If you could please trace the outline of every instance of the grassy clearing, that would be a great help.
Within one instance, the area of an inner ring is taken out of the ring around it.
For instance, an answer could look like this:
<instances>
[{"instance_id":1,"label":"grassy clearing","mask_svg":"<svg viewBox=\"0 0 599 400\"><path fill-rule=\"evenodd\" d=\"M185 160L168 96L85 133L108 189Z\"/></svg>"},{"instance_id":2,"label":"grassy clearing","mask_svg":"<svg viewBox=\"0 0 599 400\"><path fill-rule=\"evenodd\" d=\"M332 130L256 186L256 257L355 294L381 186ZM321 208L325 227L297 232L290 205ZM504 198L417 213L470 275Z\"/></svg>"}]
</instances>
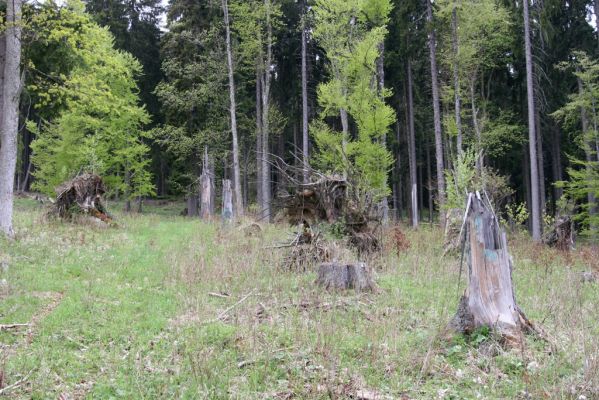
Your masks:
<instances>
[{"instance_id":1,"label":"grassy clearing","mask_svg":"<svg viewBox=\"0 0 599 400\"><path fill-rule=\"evenodd\" d=\"M514 272L517 300L529 317L541 324L558 347L554 353L542 342L529 337L526 348L508 352L497 347L490 332L481 331L469 338L457 337L447 341L440 334L458 304L458 259L442 256L442 239L438 230L405 231L412 246L398 257L390 250L383 258L370 261L376 268L380 293L366 295L325 293L314 287L315 273L298 274L277 269L281 250L264 250L265 246L284 239L286 227L269 227L262 238L246 238L241 230L174 216L180 208L172 204L146 206L144 215L119 216L119 227L106 230L45 221L37 204L20 199L17 214L17 242L0 242L0 253L10 259L10 269L0 277L8 282L0 288L0 324L29 323L28 327L0 331L0 367L4 372L4 385L19 384L3 394L13 398L187 398L192 399L343 398L374 395L408 399L533 398L596 398L599 394L599 286L580 282L580 271L589 269L599 253L584 248L568 260L556 252L532 246L524 236L516 235L511 244L516 267Z\"/></svg>"}]
</instances>

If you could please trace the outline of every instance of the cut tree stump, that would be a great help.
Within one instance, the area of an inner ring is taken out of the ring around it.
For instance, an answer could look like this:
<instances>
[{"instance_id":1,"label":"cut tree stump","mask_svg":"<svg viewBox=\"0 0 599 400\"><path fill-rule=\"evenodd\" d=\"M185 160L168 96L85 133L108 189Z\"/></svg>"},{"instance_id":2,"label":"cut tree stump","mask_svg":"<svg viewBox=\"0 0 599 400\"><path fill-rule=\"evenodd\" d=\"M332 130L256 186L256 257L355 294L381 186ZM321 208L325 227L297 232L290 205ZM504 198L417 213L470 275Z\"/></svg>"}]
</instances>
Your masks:
<instances>
[{"instance_id":1,"label":"cut tree stump","mask_svg":"<svg viewBox=\"0 0 599 400\"><path fill-rule=\"evenodd\" d=\"M318 275L316 283L328 290L344 290L353 289L358 292L367 291L375 291L376 287L372 278L370 270L365 263L359 262L354 264L324 263L319 266Z\"/></svg>"},{"instance_id":2,"label":"cut tree stump","mask_svg":"<svg viewBox=\"0 0 599 400\"><path fill-rule=\"evenodd\" d=\"M449 326L460 333L470 333L480 327L486 326L490 327L500 334L507 344L516 346L521 344L523 333L534 332L539 332L524 315L516 303L512 279L512 262L508 250L505 232L500 228L498 221L490 206L483 201L478 192L469 196L464 226L466 243L465 247L468 264L468 286L459 304L457 313Z\"/></svg>"}]
</instances>

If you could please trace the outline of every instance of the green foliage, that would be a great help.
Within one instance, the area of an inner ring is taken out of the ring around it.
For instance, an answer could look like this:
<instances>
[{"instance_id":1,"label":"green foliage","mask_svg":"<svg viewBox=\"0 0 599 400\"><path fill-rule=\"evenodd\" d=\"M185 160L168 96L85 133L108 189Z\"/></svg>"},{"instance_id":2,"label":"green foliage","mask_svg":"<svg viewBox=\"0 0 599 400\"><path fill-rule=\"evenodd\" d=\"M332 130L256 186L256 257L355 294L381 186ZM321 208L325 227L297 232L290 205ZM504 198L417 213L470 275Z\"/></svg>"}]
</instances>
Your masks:
<instances>
[{"instance_id":1,"label":"green foliage","mask_svg":"<svg viewBox=\"0 0 599 400\"><path fill-rule=\"evenodd\" d=\"M506 212L508 217L510 221L513 221L517 225L523 225L527 222L529 217L529 213L525 202L521 202L519 203L513 203L506 205Z\"/></svg>"},{"instance_id":2,"label":"green foliage","mask_svg":"<svg viewBox=\"0 0 599 400\"><path fill-rule=\"evenodd\" d=\"M596 99L599 95L599 62L583 52L573 52L572 62L559 64L562 71L572 68L581 86L579 91L570 95L568 103L551 115L559 121L566 127L583 127L575 132L574 141L586 154L586 159L580 159L574 156L570 156L570 166L568 173L570 180L566 182L558 182L558 185L564 188L564 192L567 198L581 204L580 211L575 217L583 227L583 234L594 236L599 225L599 215L595 212L597 205L595 200L599 195L599 161L597 161L598 150L596 145L599 138L599 132L597 128L599 120L596 114ZM581 122L583 111L587 119L586 123Z\"/></svg>"},{"instance_id":3,"label":"green foliage","mask_svg":"<svg viewBox=\"0 0 599 400\"><path fill-rule=\"evenodd\" d=\"M35 188L49 194L62 182L83 171L93 172L103 176L110 190L126 192L132 197L153 194L153 188L148 170L148 147L143 141L150 136L141 129L149 120L145 109L139 106L135 78L140 71L140 65L131 55L114 49L112 36L106 29L98 26L84 13L82 4L76 0L72 0L64 7L47 10L37 22L47 29L47 40L50 45L54 41L68 44L64 50L74 62L71 70L62 77L63 83L53 88L55 93L64 103L56 118L37 127L32 122L27 126L38 136L32 144L32 161L35 166ZM43 99L43 88L29 87ZM130 182L126 183L124 178L127 173L131 176ZM61 19L59 24L48 14ZM44 26L43 21L52 21Z\"/></svg>"},{"instance_id":4,"label":"green foliage","mask_svg":"<svg viewBox=\"0 0 599 400\"><path fill-rule=\"evenodd\" d=\"M446 208L451 209L456 208L461 209L465 208L465 202L468 193L482 189L475 185L476 170L475 166L478 155L474 150L468 148L462 155L457 157L453 164L453 170L445 170L447 186L446 193L447 197Z\"/></svg>"},{"instance_id":5,"label":"green foliage","mask_svg":"<svg viewBox=\"0 0 599 400\"><path fill-rule=\"evenodd\" d=\"M322 120L313 122L311 129L317 145L318 152L315 157L315 164L322 169L353 176L359 184L358 190L373 193L375 198L386 196L389 192L387 184L387 173L394 159L381 141L395 120L395 112L384 101L391 93L388 89L377 90L375 73L377 60L380 55L379 45L384 41L387 31L385 26L391 6L388 1L359 1L319 0L314 7L315 19L314 37L325 50L331 72L331 80L318 86L318 101L322 109L321 116ZM335 131L324 122L325 117L339 116L340 110L346 110L356 124L357 136L354 140L343 133ZM380 26L368 26L365 21L371 24L375 22ZM364 16L356 20L355 15Z\"/></svg>"},{"instance_id":6,"label":"green foliage","mask_svg":"<svg viewBox=\"0 0 599 400\"><path fill-rule=\"evenodd\" d=\"M478 155L473 149L466 149L453 163L453 170L445 170L447 186L447 209L454 209L452 208L464 209L466 205L466 199L468 193L477 191L486 193L495 209L499 209L503 203L513 192L508 183L507 177L501 175L489 167L484 167L478 172L476 166Z\"/></svg>"}]
</instances>

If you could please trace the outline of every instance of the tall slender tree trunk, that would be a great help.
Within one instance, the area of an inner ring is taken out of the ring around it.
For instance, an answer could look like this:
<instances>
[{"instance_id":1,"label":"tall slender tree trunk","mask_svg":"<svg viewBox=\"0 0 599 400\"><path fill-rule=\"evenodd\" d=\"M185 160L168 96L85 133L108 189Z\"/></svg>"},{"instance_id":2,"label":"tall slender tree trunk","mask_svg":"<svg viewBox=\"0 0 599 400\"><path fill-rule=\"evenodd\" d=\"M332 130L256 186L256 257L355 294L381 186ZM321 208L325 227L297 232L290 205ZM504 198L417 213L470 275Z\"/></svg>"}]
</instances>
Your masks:
<instances>
[{"instance_id":1,"label":"tall slender tree trunk","mask_svg":"<svg viewBox=\"0 0 599 400\"><path fill-rule=\"evenodd\" d=\"M309 136L308 115L309 111L308 106L308 89L307 52L307 2L303 0L303 8L304 12L302 18L301 47L301 63L302 107L302 128L303 172L303 179L304 183L307 183L309 178L308 174L309 160Z\"/></svg>"},{"instance_id":2,"label":"tall slender tree trunk","mask_svg":"<svg viewBox=\"0 0 599 400\"><path fill-rule=\"evenodd\" d=\"M233 59L231 42L229 14L228 7L228 0L222 0L222 6L224 17L224 21L226 33L226 39L227 59L229 86L230 108L230 112L232 140L233 166L233 177L235 204L235 213L238 217L243 215L243 200L241 186L238 134L237 126L235 88Z\"/></svg>"},{"instance_id":3,"label":"tall slender tree trunk","mask_svg":"<svg viewBox=\"0 0 599 400\"><path fill-rule=\"evenodd\" d=\"M482 145L482 138L481 131L478 118L478 110L476 106L476 102L474 86L474 79L471 79L470 84L470 98L473 124L477 141L477 152L476 167L479 174L481 174L483 166Z\"/></svg>"},{"instance_id":4,"label":"tall slender tree trunk","mask_svg":"<svg viewBox=\"0 0 599 400\"><path fill-rule=\"evenodd\" d=\"M559 126L553 124L552 153L552 161L553 181L558 182L563 180L563 176L561 162L561 134ZM557 185L554 185L553 188L554 198L554 202L557 202L561 197L563 193L563 189Z\"/></svg>"},{"instance_id":5,"label":"tall slender tree trunk","mask_svg":"<svg viewBox=\"0 0 599 400\"><path fill-rule=\"evenodd\" d=\"M418 203L417 196L418 192L417 175L416 150L415 141L414 107L413 100L413 81L411 63L410 59L407 62L407 96L408 142L409 173L410 177L410 191L411 217L413 227L417 228L419 223L418 212Z\"/></svg>"},{"instance_id":6,"label":"tall slender tree trunk","mask_svg":"<svg viewBox=\"0 0 599 400\"><path fill-rule=\"evenodd\" d=\"M435 143L436 163L437 171L436 173L437 177L439 212L441 227L445 222L443 215L446 201L445 194L444 162L443 143L441 124L440 97L438 78L438 72L436 56L436 33L432 25L433 19L431 0L425 0L427 8L427 18L429 25L429 41L428 41L430 56L431 82L433 99L433 113L434 121Z\"/></svg>"},{"instance_id":7,"label":"tall slender tree trunk","mask_svg":"<svg viewBox=\"0 0 599 400\"><path fill-rule=\"evenodd\" d=\"M533 76L532 51L530 28L529 5L528 0L523 0L523 7L524 29L527 88L528 112L529 136L529 152L530 172L531 214L532 239L537 242L541 240L541 221L539 195L539 180L536 141L535 114L535 106Z\"/></svg>"},{"instance_id":8,"label":"tall slender tree trunk","mask_svg":"<svg viewBox=\"0 0 599 400\"><path fill-rule=\"evenodd\" d=\"M461 155L463 151L462 124L461 117L461 99L460 90L459 67L458 63L459 45L457 31L457 12L455 4L452 11L452 48L454 60L453 61L454 101L456 130L457 130L457 149L458 155Z\"/></svg>"},{"instance_id":9,"label":"tall slender tree trunk","mask_svg":"<svg viewBox=\"0 0 599 400\"><path fill-rule=\"evenodd\" d=\"M541 215L541 219L546 211L546 202L545 179L544 161L543 146L541 124L540 111L537 103L536 105L535 118L536 143L537 149L537 156L539 179L539 204ZM543 231L543 224L541 224L541 234Z\"/></svg>"},{"instance_id":10,"label":"tall slender tree trunk","mask_svg":"<svg viewBox=\"0 0 599 400\"><path fill-rule=\"evenodd\" d=\"M256 71L256 201L259 212L261 211L262 203L262 192L263 188L262 179L263 178L262 171L262 142L263 138L262 131L262 86L261 82L262 80L262 74L261 74L259 65L257 62Z\"/></svg>"},{"instance_id":11,"label":"tall slender tree trunk","mask_svg":"<svg viewBox=\"0 0 599 400\"><path fill-rule=\"evenodd\" d=\"M20 71L21 49L21 10L22 0L7 1L5 39L4 66L1 90L2 90L2 103L0 123L0 232L10 237L14 235L12 222L13 210L13 201L14 179L17 157L18 112L21 87Z\"/></svg>"},{"instance_id":12,"label":"tall slender tree trunk","mask_svg":"<svg viewBox=\"0 0 599 400\"><path fill-rule=\"evenodd\" d=\"M403 181L402 183L401 148L401 138L400 125L399 121L396 121L396 138L397 144L396 161L394 171L395 171L394 182L394 207L396 215L396 220L400 221L403 217L402 188Z\"/></svg>"},{"instance_id":13,"label":"tall slender tree trunk","mask_svg":"<svg viewBox=\"0 0 599 400\"><path fill-rule=\"evenodd\" d=\"M433 206L432 185L433 187L432 178L431 158L430 155L430 142L427 142L426 147L426 152L427 174L427 179L428 197L429 219L429 223L432 224L433 222Z\"/></svg>"},{"instance_id":14,"label":"tall slender tree trunk","mask_svg":"<svg viewBox=\"0 0 599 400\"><path fill-rule=\"evenodd\" d=\"M379 55L376 61L377 81L377 88L378 94L383 102L385 99L383 93L385 85L384 60L384 53L385 49L384 42L383 40L378 46ZM386 196L381 200L380 204L382 220L383 225L387 225L389 222L389 210L388 199ZM381 143L386 149L386 132L381 137Z\"/></svg>"},{"instance_id":15,"label":"tall slender tree trunk","mask_svg":"<svg viewBox=\"0 0 599 400\"><path fill-rule=\"evenodd\" d=\"M264 4L266 11L267 39L266 58L264 65L262 87L262 179L262 217L270 221L271 215L271 191L269 153L269 127L270 99L271 77L272 51L273 42L271 18L271 0L264 0Z\"/></svg>"}]
</instances>

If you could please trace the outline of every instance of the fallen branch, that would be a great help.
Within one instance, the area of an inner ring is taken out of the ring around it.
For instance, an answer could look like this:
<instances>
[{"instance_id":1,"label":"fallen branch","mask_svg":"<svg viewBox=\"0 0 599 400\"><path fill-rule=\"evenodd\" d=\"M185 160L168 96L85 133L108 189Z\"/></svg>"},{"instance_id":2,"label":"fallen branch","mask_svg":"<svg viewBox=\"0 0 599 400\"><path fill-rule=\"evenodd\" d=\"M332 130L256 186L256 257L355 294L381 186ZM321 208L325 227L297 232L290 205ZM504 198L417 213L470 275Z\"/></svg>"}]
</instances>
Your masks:
<instances>
[{"instance_id":1,"label":"fallen branch","mask_svg":"<svg viewBox=\"0 0 599 400\"><path fill-rule=\"evenodd\" d=\"M250 297L255 291L255 289L253 289L253 290L240 299L240 300L220 313L216 319L218 322L218 320L222 320L229 312L242 303Z\"/></svg>"},{"instance_id":2,"label":"fallen branch","mask_svg":"<svg viewBox=\"0 0 599 400\"><path fill-rule=\"evenodd\" d=\"M230 296L231 295L219 293L213 292L209 292L208 295L213 297L224 298L229 298Z\"/></svg>"},{"instance_id":3,"label":"fallen branch","mask_svg":"<svg viewBox=\"0 0 599 400\"><path fill-rule=\"evenodd\" d=\"M21 385L28 380L31 375L33 371L32 369L26 376L20 379L14 383L5 387L1 389L0 390L0 395L1 395L5 394Z\"/></svg>"},{"instance_id":4,"label":"fallen branch","mask_svg":"<svg viewBox=\"0 0 599 400\"><path fill-rule=\"evenodd\" d=\"M28 327L31 325L28 323L17 323L13 324L0 324L0 331L3 331L12 329L16 329L24 327Z\"/></svg>"}]
</instances>

